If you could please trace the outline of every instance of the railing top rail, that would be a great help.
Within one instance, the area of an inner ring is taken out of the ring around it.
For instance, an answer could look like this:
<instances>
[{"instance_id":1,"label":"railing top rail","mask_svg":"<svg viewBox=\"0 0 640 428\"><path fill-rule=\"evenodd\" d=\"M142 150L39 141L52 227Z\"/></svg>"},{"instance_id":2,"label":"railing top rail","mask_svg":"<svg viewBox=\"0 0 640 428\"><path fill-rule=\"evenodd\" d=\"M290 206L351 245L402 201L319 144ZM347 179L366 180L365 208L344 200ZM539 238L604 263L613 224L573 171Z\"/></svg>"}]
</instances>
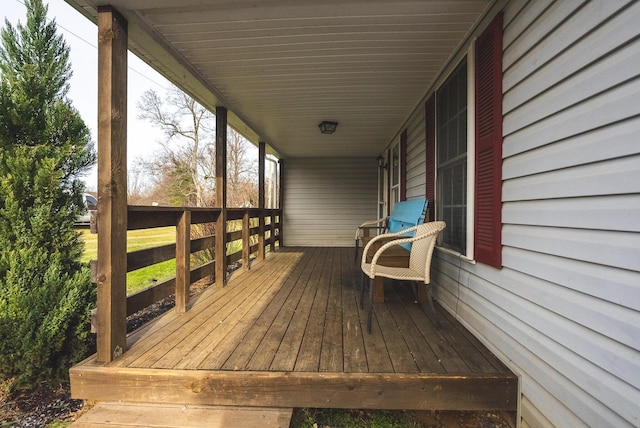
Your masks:
<instances>
[{"instance_id":1,"label":"railing top rail","mask_svg":"<svg viewBox=\"0 0 640 428\"><path fill-rule=\"evenodd\" d=\"M222 211L221 208L209 207L169 207L128 205L128 230L135 230L159 227L174 226L176 225L180 215L184 212L191 212L191 224L197 224L202 223L215 222ZM245 212L249 212L252 217L257 217L263 213L271 215L278 214L282 211L278 209L242 208L228 208L229 220L240 219Z\"/></svg>"},{"instance_id":2,"label":"railing top rail","mask_svg":"<svg viewBox=\"0 0 640 428\"><path fill-rule=\"evenodd\" d=\"M221 211L221 208L217 207L182 207L154 206L132 205L128 205L128 212L182 212L187 211L196 212L200 212ZM227 211L243 211L258 212L262 210L270 212L281 210L277 208L266 208L262 209L255 207L251 207L249 208L227 208Z\"/></svg>"},{"instance_id":3,"label":"railing top rail","mask_svg":"<svg viewBox=\"0 0 640 428\"><path fill-rule=\"evenodd\" d=\"M221 208L207 207L183 207L151 206L129 205L127 210L130 212L178 212L180 213L186 211L196 212L200 212L221 211Z\"/></svg>"}]
</instances>

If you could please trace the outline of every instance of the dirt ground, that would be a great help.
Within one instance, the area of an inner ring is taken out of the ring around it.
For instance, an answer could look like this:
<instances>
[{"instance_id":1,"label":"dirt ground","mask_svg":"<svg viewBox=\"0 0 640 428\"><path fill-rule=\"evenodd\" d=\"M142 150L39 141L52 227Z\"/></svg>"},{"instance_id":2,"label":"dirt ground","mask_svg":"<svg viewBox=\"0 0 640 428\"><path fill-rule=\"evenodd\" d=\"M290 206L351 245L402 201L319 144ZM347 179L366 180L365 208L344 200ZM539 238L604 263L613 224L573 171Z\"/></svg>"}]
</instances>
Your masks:
<instances>
[{"instance_id":1,"label":"dirt ground","mask_svg":"<svg viewBox=\"0 0 640 428\"><path fill-rule=\"evenodd\" d=\"M83 400L71 400L68 386L60 386L54 387L42 385L33 390L25 391L18 391L8 395L0 397L0 427L22 427L27 428L44 427L56 421L73 421L83 408Z\"/></svg>"},{"instance_id":2,"label":"dirt ground","mask_svg":"<svg viewBox=\"0 0 640 428\"><path fill-rule=\"evenodd\" d=\"M469 428L473 427L482 428L516 428L515 415L494 412L474 411L421 411L419 412L413 412L417 420L423 424L423 427L436 428Z\"/></svg>"}]
</instances>

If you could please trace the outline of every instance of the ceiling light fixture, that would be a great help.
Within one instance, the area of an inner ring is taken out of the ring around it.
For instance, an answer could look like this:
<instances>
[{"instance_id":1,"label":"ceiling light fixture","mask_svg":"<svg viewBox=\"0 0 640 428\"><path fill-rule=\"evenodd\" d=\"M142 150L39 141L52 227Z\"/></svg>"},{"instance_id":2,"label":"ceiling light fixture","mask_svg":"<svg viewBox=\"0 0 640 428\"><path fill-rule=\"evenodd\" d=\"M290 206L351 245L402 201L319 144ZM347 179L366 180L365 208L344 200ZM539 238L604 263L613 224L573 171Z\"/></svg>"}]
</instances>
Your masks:
<instances>
[{"instance_id":1,"label":"ceiling light fixture","mask_svg":"<svg viewBox=\"0 0 640 428\"><path fill-rule=\"evenodd\" d=\"M323 121L318 125L322 134L331 134L335 132L336 128L337 128L338 122L328 121Z\"/></svg>"}]
</instances>

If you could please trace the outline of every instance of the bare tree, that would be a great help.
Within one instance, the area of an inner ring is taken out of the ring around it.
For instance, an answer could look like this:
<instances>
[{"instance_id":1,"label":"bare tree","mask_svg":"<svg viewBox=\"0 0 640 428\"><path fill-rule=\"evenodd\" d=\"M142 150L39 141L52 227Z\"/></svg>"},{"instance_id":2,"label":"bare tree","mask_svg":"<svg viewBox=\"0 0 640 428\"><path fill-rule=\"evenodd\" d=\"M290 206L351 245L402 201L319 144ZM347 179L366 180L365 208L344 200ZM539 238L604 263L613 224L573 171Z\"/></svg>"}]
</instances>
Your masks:
<instances>
[{"instance_id":1,"label":"bare tree","mask_svg":"<svg viewBox=\"0 0 640 428\"><path fill-rule=\"evenodd\" d=\"M138 104L140 112L138 117L148 121L164 131L167 138L162 144L163 150L152 159L144 162L144 169L149 176L150 186L146 190L152 197L154 201L162 205L214 206L215 197L215 116L188 96L173 86L163 99L153 90L146 91ZM229 129L227 151L227 204L231 207L242 207L255 206L257 202L257 149L233 129Z\"/></svg>"},{"instance_id":2,"label":"bare tree","mask_svg":"<svg viewBox=\"0 0 640 428\"><path fill-rule=\"evenodd\" d=\"M162 145L164 151L153 160L145 164L147 168L162 177L162 181L166 183L166 178L170 177L169 199L178 205L197 206L206 206L214 199L215 181L209 178L214 177L215 157L215 118L213 114L173 86L163 100L154 90L145 91L138 105L140 119L147 120L164 131L167 139Z\"/></svg>"},{"instance_id":3,"label":"bare tree","mask_svg":"<svg viewBox=\"0 0 640 428\"><path fill-rule=\"evenodd\" d=\"M137 158L134 165L128 171L127 183L128 199L128 203L132 205L150 205L151 203L149 196L149 184L146 178L146 170L143 159Z\"/></svg>"},{"instance_id":4,"label":"bare tree","mask_svg":"<svg viewBox=\"0 0 640 428\"><path fill-rule=\"evenodd\" d=\"M234 131L228 133L227 152L227 183L228 187L227 198L227 205L230 207L248 207L257 206L258 194L258 190L257 181L258 177L257 170L257 149L249 144L242 136Z\"/></svg>"}]
</instances>

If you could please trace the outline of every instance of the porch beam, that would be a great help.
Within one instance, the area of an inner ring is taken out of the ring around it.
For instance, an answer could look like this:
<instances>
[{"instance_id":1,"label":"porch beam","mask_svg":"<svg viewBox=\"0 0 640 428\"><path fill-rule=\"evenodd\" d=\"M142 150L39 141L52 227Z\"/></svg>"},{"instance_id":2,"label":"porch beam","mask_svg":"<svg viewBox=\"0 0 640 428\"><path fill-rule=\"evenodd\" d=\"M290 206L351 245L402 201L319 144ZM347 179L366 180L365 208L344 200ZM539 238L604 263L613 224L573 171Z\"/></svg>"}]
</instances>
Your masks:
<instances>
[{"instance_id":1,"label":"porch beam","mask_svg":"<svg viewBox=\"0 0 640 428\"><path fill-rule=\"evenodd\" d=\"M97 306L98 332L97 339L97 360L103 363L112 361L126 350L126 287L127 253L126 245L127 233L127 65L128 27L126 19L110 6L99 6L98 11L98 200L98 221Z\"/></svg>"},{"instance_id":2,"label":"porch beam","mask_svg":"<svg viewBox=\"0 0 640 428\"><path fill-rule=\"evenodd\" d=\"M259 195L258 206L260 210L259 222L258 241L258 260L264 260L265 256L265 178L265 169L266 147L266 142L259 142L259 155L258 159L259 163L258 179L258 191Z\"/></svg>"},{"instance_id":3,"label":"porch beam","mask_svg":"<svg viewBox=\"0 0 640 428\"><path fill-rule=\"evenodd\" d=\"M216 107L216 173L216 205L221 211L215 225L215 282L223 286L226 284L226 247L227 235L226 231L227 215L227 109L223 107Z\"/></svg>"},{"instance_id":4,"label":"porch beam","mask_svg":"<svg viewBox=\"0 0 640 428\"><path fill-rule=\"evenodd\" d=\"M449 375L414 373L401 374L391 373L359 373L261 372L194 370L143 369L119 367L116 373L108 373L99 366L73 367L70 372L73 397L103 401L185 403L201 405L219 405L271 407L307 407L434 410L476 410L515 411L517 407L518 379L511 374L491 374Z\"/></svg>"}]
</instances>

